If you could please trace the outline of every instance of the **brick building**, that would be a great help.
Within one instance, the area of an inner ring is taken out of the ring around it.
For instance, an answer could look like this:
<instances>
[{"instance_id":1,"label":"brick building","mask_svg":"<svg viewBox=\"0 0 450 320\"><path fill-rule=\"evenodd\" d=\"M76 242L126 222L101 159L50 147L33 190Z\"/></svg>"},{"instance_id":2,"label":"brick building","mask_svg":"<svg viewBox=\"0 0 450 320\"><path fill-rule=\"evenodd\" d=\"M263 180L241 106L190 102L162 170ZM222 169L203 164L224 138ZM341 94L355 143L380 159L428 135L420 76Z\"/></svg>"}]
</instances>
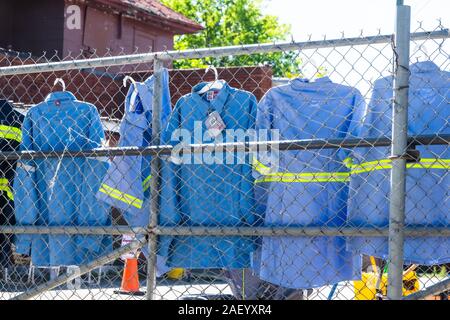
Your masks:
<instances>
[{"instance_id":1,"label":"brick building","mask_svg":"<svg viewBox=\"0 0 450 320\"><path fill-rule=\"evenodd\" d=\"M56 61L69 55L74 59L80 51L83 58L89 58L96 49L95 57L101 57L109 50L108 55L136 52L135 47L139 47L138 52L147 51L160 51L173 48L173 37L177 34L193 33L202 30L201 26L155 0L42 0L38 1L20 0L13 1L0 0L0 67L5 66L45 62L52 58ZM122 80L125 75L130 75L138 81L142 81L152 74L151 65L144 64L122 67L111 67L104 70L74 70L62 72L0 77L0 98L7 99L28 106L41 102L53 89L53 82L56 77L62 77L67 83L67 90L73 92L79 99L95 104L103 117L115 123L122 119L124 99L128 89L122 86ZM219 77L229 82L231 86L252 92L259 100L272 86L272 69L268 67L219 68ZM204 70L171 70L170 75L170 88L173 106L182 95L189 93L194 85L205 80L210 82L213 78L212 72L205 75ZM42 51L47 51L47 57L42 57ZM54 57L56 49L59 55Z\"/></svg>"},{"instance_id":2,"label":"brick building","mask_svg":"<svg viewBox=\"0 0 450 320\"><path fill-rule=\"evenodd\" d=\"M173 48L173 41L174 35L194 33L204 29L199 24L174 11L155 0L42 0L38 1L26 0L0 0L0 47L21 52L30 52L36 56L41 56L45 50L47 58L54 58L56 50L58 59L70 55L88 57L96 50L96 56L103 56L108 50L111 55L126 53L143 52L169 50Z\"/></svg>"}]
</instances>

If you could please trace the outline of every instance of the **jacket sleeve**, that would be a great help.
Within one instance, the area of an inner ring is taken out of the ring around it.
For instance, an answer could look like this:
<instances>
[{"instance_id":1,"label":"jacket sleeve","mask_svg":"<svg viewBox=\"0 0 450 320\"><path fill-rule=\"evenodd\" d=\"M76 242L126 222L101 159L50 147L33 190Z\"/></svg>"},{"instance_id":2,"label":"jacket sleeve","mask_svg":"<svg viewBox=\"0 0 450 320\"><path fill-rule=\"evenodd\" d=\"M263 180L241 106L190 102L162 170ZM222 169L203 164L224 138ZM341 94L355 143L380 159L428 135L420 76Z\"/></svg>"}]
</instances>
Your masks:
<instances>
[{"instance_id":1,"label":"jacket sleeve","mask_svg":"<svg viewBox=\"0 0 450 320\"><path fill-rule=\"evenodd\" d=\"M97 200L96 194L109 167L108 162L103 158L89 158L85 160L84 174L85 178L83 188L81 204L78 217L78 225L87 226L106 226L110 224L109 211L109 206ZM86 150L94 149L100 147L104 138L104 130L99 115L95 106L91 106L90 113L90 126L86 135L89 138L85 146ZM96 252L101 249L103 239L110 236L82 235L78 235L78 246L87 250Z\"/></svg>"},{"instance_id":2,"label":"jacket sleeve","mask_svg":"<svg viewBox=\"0 0 450 320\"><path fill-rule=\"evenodd\" d=\"M105 136L101 120L97 110L95 106L91 106L91 125L89 131L89 139L90 144L89 149L91 149L100 148L105 138Z\"/></svg>"},{"instance_id":3,"label":"jacket sleeve","mask_svg":"<svg viewBox=\"0 0 450 320\"><path fill-rule=\"evenodd\" d=\"M15 210L16 224L19 226L34 226L39 217L39 211L38 202L39 196L37 182L37 167L34 160L25 160L23 159L18 161L16 171L16 175L14 180L15 206ZM32 112L29 112L25 118L22 128L22 140L20 148L20 151L36 151L33 140L33 129ZM32 243L33 235L16 235L16 253L23 254L29 255Z\"/></svg>"},{"instance_id":4,"label":"jacket sleeve","mask_svg":"<svg viewBox=\"0 0 450 320\"><path fill-rule=\"evenodd\" d=\"M241 192L242 196L240 198L240 209L243 214L243 222L249 226L253 226L257 220L254 209L255 205L254 188L254 179L252 173L252 166L253 158L252 154L245 154L245 164L243 167L243 177L241 181ZM257 105L257 101L255 96L252 93L249 97L248 120L248 127L249 133L256 128Z\"/></svg>"},{"instance_id":5,"label":"jacket sleeve","mask_svg":"<svg viewBox=\"0 0 450 320\"><path fill-rule=\"evenodd\" d=\"M116 156L111 161L109 170L100 187L97 198L110 205L120 209L134 216L140 214L142 210L144 201L144 194L142 176L142 156ZM134 89L130 87L126 100L126 114L120 125L120 136L119 147L144 147L144 129L143 120L146 122L144 114L139 114L133 111L130 111L128 106L132 105L131 97ZM135 99L140 99L138 95Z\"/></svg>"},{"instance_id":6,"label":"jacket sleeve","mask_svg":"<svg viewBox=\"0 0 450 320\"><path fill-rule=\"evenodd\" d=\"M168 70L164 68L162 72L162 81L163 87L162 102L161 123L161 127L163 131L166 126L167 126L169 117L170 117L172 109L171 108L171 97L170 93L169 76Z\"/></svg>"},{"instance_id":7,"label":"jacket sleeve","mask_svg":"<svg viewBox=\"0 0 450 320\"><path fill-rule=\"evenodd\" d=\"M350 107L351 109L348 114L346 121L346 139L351 139L362 138L364 123L365 119L365 115L367 111L367 106L363 97L357 89L353 97L353 102ZM352 150L348 149L340 148L338 152L338 157L340 161L344 164L347 169L351 169L353 154Z\"/></svg>"},{"instance_id":8,"label":"jacket sleeve","mask_svg":"<svg viewBox=\"0 0 450 320\"><path fill-rule=\"evenodd\" d=\"M161 226L166 226L166 227L178 225L182 221L179 209L180 203L179 193L180 183L179 170L181 166L172 162L170 158L164 158L161 162L161 188L160 207L161 209L159 222ZM174 110L170 116L167 125L161 135L161 145L175 145L176 142L171 141L172 134L181 127L181 119L180 114L181 106L183 102L183 97L178 102ZM162 236L159 240L158 254L164 257L168 257L171 243L174 237L166 236Z\"/></svg>"},{"instance_id":9,"label":"jacket sleeve","mask_svg":"<svg viewBox=\"0 0 450 320\"><path fill-rule=\"evenodd\" d=\"M348 139L355 138L360 138L362 131L367 110L367 106L364 99L358 91L354 96L351 115L347 120L348 123L347 136Z\"/></svg>"},{"instance_id":10,"label":"jacket sleeve","mask_svg":"<svg viewBox=\"0 0 450 320\"><path fill-rule=\"evenodd\" d=\"M260 142L269 141L278 137L272 137L271 129L273 128L273 110L274 106L270 90L262 99L257 107L255 125L258 139ZM262 178L261 177L277 170L277 163L273 157L273 160L271 154L266 147L261 147L253 158L253 174L256 179Z\"/></svg>"}]
</instances>

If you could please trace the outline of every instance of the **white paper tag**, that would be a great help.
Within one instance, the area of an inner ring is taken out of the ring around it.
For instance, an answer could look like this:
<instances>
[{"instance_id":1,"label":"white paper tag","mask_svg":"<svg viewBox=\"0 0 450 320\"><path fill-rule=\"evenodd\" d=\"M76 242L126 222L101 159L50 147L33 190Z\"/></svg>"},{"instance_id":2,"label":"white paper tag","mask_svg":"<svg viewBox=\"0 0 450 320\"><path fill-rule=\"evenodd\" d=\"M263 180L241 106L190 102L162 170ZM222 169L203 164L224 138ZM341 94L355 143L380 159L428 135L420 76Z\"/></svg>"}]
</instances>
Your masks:
<instances>
[{"instance_id":1,"label":"white paper tag","mask_svg":"<svg viewBox=\"0 0 450 320\"><path fill-rule=\"evenodd\" d=\"M213 111L212 114L211 112L205 122L205 125L208 130L209 135L213 137L216 137L221 134L226 127L225 123L220 115L217 111Z\"/></svg>"},{"instance_id":2,"label":"white paper tag","mask_svg":"<svg viewBox=\"0 0 450 320\"><path fill-rule=\"evenodd\" d=\"M121 246L125 246L129 244L135 240L135 235L127 234L125 234L124 236L123 234ZM127 253L121 256L122 261L123 260L132 259L137 257L137 249L136 251Z\"/></svg>"}]
</instances>

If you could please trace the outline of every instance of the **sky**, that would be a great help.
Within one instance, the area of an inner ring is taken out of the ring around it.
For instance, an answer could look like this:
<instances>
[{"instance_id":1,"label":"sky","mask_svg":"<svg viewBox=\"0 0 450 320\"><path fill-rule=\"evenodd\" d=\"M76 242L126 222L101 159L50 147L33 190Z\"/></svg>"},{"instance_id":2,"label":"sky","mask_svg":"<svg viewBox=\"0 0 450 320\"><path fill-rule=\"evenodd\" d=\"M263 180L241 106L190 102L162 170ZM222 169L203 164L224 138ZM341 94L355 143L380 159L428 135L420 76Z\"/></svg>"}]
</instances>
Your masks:
<instances>
[{"instance_id":1,"label":"sky","mask_svg":"<svg viewBox=\"0 0 450 320\"><path fill-rule=\"evenodd\" d=\"M280 22L291 24L294 39L302 40L312 33L313 39L321 38L325 33L329 38L341 35L341 31L345 31L345 36L358 36L363 28L365 35L372 35L378 33L379 28L383 34L393 33L395 14L396 0L314 0L310 1L300 0L263 0L263 12L279 17ZM405 0L405 5L411 6L412 12L412 31L418 27L417 20L422 20L426 29L435 29L438 25L437 19L441 17L443 25L450 29L450 0Z\"/></svg>"},{"instance_id":2,"label":"sky","mask_svg":"<svg viewBox=\"0 0 450 320\"><path fill-rule=\"evenodd\" d=\"M324 35L329 39L341 38L343 30L345 38L359 36L362 29L364 36L376 35L379 31L383 34L393 34L395 26L396 0L273 0L263 0L262 7L264 13L277 16L281 23L291 24L292 30L292 38L300 42L308 40L310 35L312 40L323 39ZM374 80L392 73L392 50L389 44L361 46L299 51L298 56L301 60L299 67L300 72L309 78L317 72L317 66L326 67L326 73L333 81L357 87L367 98ZM411 6L412 18L412 31L430 31L438 29L440 19L445 28L450 28L450 0L405 0L405 5ZM443 41L431 40L414 42L411 46L411 61L416 62L430 59L443 69L450 70L450 39ZM419 26L418 21L422 21L422 29L418 30Z\"/></svg>"}]
</instances>

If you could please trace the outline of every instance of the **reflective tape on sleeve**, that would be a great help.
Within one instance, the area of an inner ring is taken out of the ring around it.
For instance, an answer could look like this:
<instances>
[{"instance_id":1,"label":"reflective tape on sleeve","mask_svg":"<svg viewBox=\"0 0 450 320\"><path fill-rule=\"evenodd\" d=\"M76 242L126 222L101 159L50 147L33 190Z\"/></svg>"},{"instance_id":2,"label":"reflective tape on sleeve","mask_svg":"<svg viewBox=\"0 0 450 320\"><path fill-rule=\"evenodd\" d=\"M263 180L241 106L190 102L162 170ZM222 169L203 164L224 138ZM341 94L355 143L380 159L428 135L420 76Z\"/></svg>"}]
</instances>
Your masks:
<instances>
[{"instance_id":1,"label":"reflective tape on sleeve","mask_svg":"<svg viewBox=\"0 0 450 320\"><path fill-rule=\"evenodd\" d=\"M20 143L22 140L22 132L20 128L9 126L4 125L0 125L0 138L17 141L18 142Z\"/></svg>"},{"instance_id":2,"label":"reflective tape on sleeve","mask_svg":"<svg viewBox=\"0 0 450 320\"><path fill-rule=\"evenodd\" d=\"M337 182L344 183L348 182L350 177L350 173L346 172L318 172L316 173L275 173L267 175L262 178L257 180L256 183L270 182L293 183L320 183Z\"/></svg>"},{"instance_id":3,"label":"reflective tape on sleeve","mask_svg":"<svg viewBox=\"0 0 450 320\"><path fill-rule=\"evenodd\" d=\"M99 191L115 199L139 209L141 209L143 205L143 201L142 200L113 188L105 184L103 184Z\"/></svg>"}]
</instances>

